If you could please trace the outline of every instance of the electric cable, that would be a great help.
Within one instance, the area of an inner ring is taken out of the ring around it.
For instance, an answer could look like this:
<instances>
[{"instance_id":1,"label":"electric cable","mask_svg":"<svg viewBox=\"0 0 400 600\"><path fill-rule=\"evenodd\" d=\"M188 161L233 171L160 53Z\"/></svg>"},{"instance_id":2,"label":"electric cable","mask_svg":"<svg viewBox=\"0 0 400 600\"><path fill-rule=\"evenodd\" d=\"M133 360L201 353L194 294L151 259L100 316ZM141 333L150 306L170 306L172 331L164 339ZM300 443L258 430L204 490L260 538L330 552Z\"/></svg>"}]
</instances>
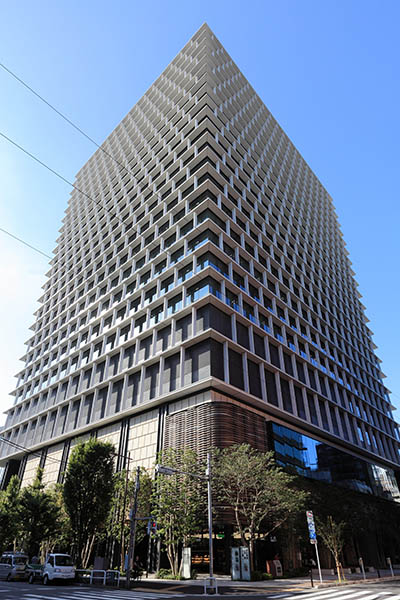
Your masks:
<instances>
[{"instance_id":1,"label":"electric cable","mask_svg":"<svg viewBox=\"0 0 400 600\"><path fill-rule=\"evenodd\" d=\"M17 148L50 172L69 185L92 202L100 207L102 210L118 220L121 224L125 224L125 221L115 213L101 204L101 202L93 198L57 171L48 165L15 141L0 131L0 136ZM1 228L0 230L26 245L39 252L48 258L53 259L48 255L42 251L33 247L29 243ZM138 232L138 228L136 228L136 233Z\"/></svg>"},{"instance_id":2,"label":"electric cable","mask_svg":"<svg viewBox=\"0 0 400 600\"><path fill-rule=\"evenodd\" d=\"M1 231L6 234L13 238L42 255L51 260L54 257L52 257L41 250L32 245L21 238L13 234L1 227L0 226L0 231Z\"/></svg>"},{"instance_id":3,"label":"electric cable","mask_svg":"<svg viewBox=\"0 0 400 600\"><path fill-rule=\"evenodd\" d=\"M45 168L56 176L63 181L72 187L91 201L98 205L106 211L113 215L118 220L124 225L124 221L117 215L112 213L107 209L101 205L99 201L94 199L88 194L66 178L61 174L42 161L36 156L30 152L22 146L6 135L0 131L0 136L20 150L39 164Z\"/></svg>"},{"instance_id":4,"label":"electric cable","mask_svg":"<svg viewBox=\"0 0 400 600\"><path fill-rule=\"evenodd\" d=\"M26 451L30 454L40 457L43 455L31 450L27 447L7 439L2 435L0 435L0 443L3 442L9 445L18 450ZM117 458L123 458L129 461L133 459L128 455L120 454L113 451L113 456ZM48 459L61 464L64 460L59 459L46 455L46 461L48 457Z\"/></svg>"},{"instance_id":5,"label":"electric cable","mask_svg":"<svg viewBox=\"0 0 400 600\"><path fill-rule=\"evenodd\" d=\"M132 171L125 166L116 159L91 137L86 133L77 125L70 119L47 100L30 86L21 78L15 74L12 70L2 63L0 63L0 67L8 73L33 94L64 120L77 131L93 144L101 151L122 168L132 175L133 175Z\"/></svg>"}]
</instances>

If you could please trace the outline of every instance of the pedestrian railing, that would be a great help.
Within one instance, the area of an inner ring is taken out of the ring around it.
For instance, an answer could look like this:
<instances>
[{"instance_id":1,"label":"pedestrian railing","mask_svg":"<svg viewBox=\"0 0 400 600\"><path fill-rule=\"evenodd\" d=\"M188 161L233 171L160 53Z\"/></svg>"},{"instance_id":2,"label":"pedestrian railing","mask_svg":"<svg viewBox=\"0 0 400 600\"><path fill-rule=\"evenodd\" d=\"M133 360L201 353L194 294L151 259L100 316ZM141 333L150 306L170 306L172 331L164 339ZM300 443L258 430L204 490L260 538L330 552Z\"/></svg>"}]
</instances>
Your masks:
<instances>
[{"instance_id":1,"label":"pedestrian railing","mask_svg":"<svg viewBox=\"0 0 400 600\"><path fill-rule=\"evenodd\" d=\"M218 586L217 581L215 577L209 577L204 579L204 595L210 594L214 594L217 595L218 593Z\"/></svg>"},{"instance_id":2,"label":"pedestrian railing","mask_svg":"<svg viewBox=\"0 0 400 600\"><path fill-rule=\"evenodd\" d=\"M89 584L91 585L95 583L105 585L115 585L119 588L120 580L120 571L114 570L103 570L77 569L76 574L80 582Z\"/></svg>"}]
</instances>

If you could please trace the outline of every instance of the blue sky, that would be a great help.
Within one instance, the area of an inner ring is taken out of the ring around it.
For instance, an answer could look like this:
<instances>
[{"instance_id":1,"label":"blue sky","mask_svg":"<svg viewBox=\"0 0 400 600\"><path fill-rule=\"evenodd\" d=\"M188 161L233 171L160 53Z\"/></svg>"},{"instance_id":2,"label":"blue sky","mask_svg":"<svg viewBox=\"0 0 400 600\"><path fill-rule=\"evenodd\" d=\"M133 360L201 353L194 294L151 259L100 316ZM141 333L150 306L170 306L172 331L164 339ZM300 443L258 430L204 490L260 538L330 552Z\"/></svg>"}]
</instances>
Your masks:
<instances>
[{"instance_id":1,"label":"blue sky","mask_svg":"<svg viewBox=\"0 0 400 600\"><path fill-rule=\"evenodd\" d=\"M1 60L100 143L114 128L203 22L207 22L332 196L370 321L394 404L400 405L400 382L398 350L400 336L398 259L400 254L398 183L400 124L399 35L400 3L396 1L320 0L256 0L148 1L60 0L56 2L20 0L1 4L0 33ZM0 138L0 226L51 254L71 189ZM0 233L0 282L0 409L6 409L12 401L6 394L14 387L13 376L19 369L21 356L48 267L46 259ZM0 130L71 180L95 148L0 69Z\"/></svg>"}]
</instances>

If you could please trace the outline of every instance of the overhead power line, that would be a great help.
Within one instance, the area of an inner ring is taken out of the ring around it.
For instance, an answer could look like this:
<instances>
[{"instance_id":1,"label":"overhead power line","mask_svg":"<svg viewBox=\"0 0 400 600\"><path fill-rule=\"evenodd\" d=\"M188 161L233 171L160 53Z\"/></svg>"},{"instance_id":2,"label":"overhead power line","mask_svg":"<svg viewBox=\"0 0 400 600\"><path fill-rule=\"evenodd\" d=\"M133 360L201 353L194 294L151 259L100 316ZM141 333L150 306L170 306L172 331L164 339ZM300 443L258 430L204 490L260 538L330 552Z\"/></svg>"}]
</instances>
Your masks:
<instances>
[{"instance_id":1,"label":"overhead power line","mask_svg":"<svg viewBox=\"0 0 400 600\"><path fill-rule=\"evenodd\" d=\"M132 171L127 167L115 158L106 150L91 137L86 133L77 125L70 119L47 100L30 86L21 78L15 74L12 70L2 63L0 63L0 67L15 79L45 104L59 116L64 120L77 131L93 144L102 152L122 168L132 175L133 175Z\"/></svg>"},{"instance_id":2,"label":"overhead power line","mask_svg":"<svg viewBox=\"0 0 400 600\"><path fill-rule=\"evenodd\" d=\"M27 447L9 440L0 434L0 443L3 442L9 445L15 449L21 451L25 451L34 456L40 457L43 455L37 451L33 451ZM117 452L113 452L112 455L116 458L123 458L128 460L128 461L132 460L129 455L121 454ZM57 463L61 464L64 460L47 455L46 456L46 460L50 460Z\"/></svg>"},{"instance_id":3,"label":"overhead power line","mask_svg":"<svg viewBox=\"0 0 400 600\"><path fill-rule=\"evenodd\" d=\"M32 245L21 238L13 234L1 227L0 226L0 231L1 231L25 245L31 249L50 259L52 259L52 257L41 250Z\"/></svg>"},{"instance_id":4,"label":"overhead power line","mask_svg":"<svg viewBox=\"0 0 400 600\"><path fill-rule=\"evenodd\" d=\"M93 198L88 194L66 178L61 174L57 171L52 168L22 146L6 135L0 131L0 136L13 145L32 159L45 168L60 179L69 185L81 194L94 203L101 207L104 211L109 213L123 224L124 224L124 220L101 204L99 201Z\"/></svg>"}]
</instances>

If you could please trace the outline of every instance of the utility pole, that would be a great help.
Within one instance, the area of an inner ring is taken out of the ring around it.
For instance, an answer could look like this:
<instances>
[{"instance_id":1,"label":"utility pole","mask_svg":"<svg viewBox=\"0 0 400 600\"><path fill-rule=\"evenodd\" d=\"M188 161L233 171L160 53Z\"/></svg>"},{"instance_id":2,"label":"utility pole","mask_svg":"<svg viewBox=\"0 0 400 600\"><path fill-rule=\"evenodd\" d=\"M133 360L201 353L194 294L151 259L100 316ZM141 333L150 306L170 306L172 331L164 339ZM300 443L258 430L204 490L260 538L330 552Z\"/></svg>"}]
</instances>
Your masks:
<instances>
[{"instance_id":1,"label":"utility pole","mask_svg":"<svg viewBox=\"0 0 400 600\"><path fill-rule=\"evenodd\" d=\"M212 453L208 452L207 457L207 468L206 472L208 495L208 518L209 540L209 573L210 585L214 585L213 562L213 536L212 513L212 501L211 478L211 454Z\"/></svg>"},{"instance_id":2,"label":"utility pole","mask_svg":"<svg viewBox=\"0 0 400 600\"><path fill-rule=\"evenodd\" d=\"M130 587L130 580L133 563L135 546L136 526L137 519L136 519L138 500L138 494L140 487L140 466L137 467L136 475L135 488L133 502L131 510L130 519L130 535L128 555L126 574L126 586L128 590Z\"/></svg>"},{"instance_id":3,"label":"utility pole","mask_svg":"<svg viewBox=\"0 0 400 600\"><path fill-rule=\"evenodd\" d=\"M123 562L124 552L124 531L126 520L125 521L127 495L129 482L130 458L130 454L128 451L127 460L126 473L124 490L123 501L122 516L121 520L120 543L120 558L118 563L122 570L124 566Z\"/></svg>"},{"instance_id":4,"label":"utility pole","mask_svg":"<svg viewBox=\"0 0 400 600\"><path fill-rule=\"evenodd\" d=\"M205 476L189 473L167 466L156 464L155 470L157 474L162 474L168 476L170 476L178 473L194 477L207 482L208 502L208 520L209 542L209 579L210 585L213 589L214 593L218 594L218 589L216 580L214 576L213 567L213 534L212 511L212 491L211 484L212 480L211 473L211 453L208 451L207 458L207 464ZM207 587L205 584L205 591Z\"/></svg>"}]
</instances>

